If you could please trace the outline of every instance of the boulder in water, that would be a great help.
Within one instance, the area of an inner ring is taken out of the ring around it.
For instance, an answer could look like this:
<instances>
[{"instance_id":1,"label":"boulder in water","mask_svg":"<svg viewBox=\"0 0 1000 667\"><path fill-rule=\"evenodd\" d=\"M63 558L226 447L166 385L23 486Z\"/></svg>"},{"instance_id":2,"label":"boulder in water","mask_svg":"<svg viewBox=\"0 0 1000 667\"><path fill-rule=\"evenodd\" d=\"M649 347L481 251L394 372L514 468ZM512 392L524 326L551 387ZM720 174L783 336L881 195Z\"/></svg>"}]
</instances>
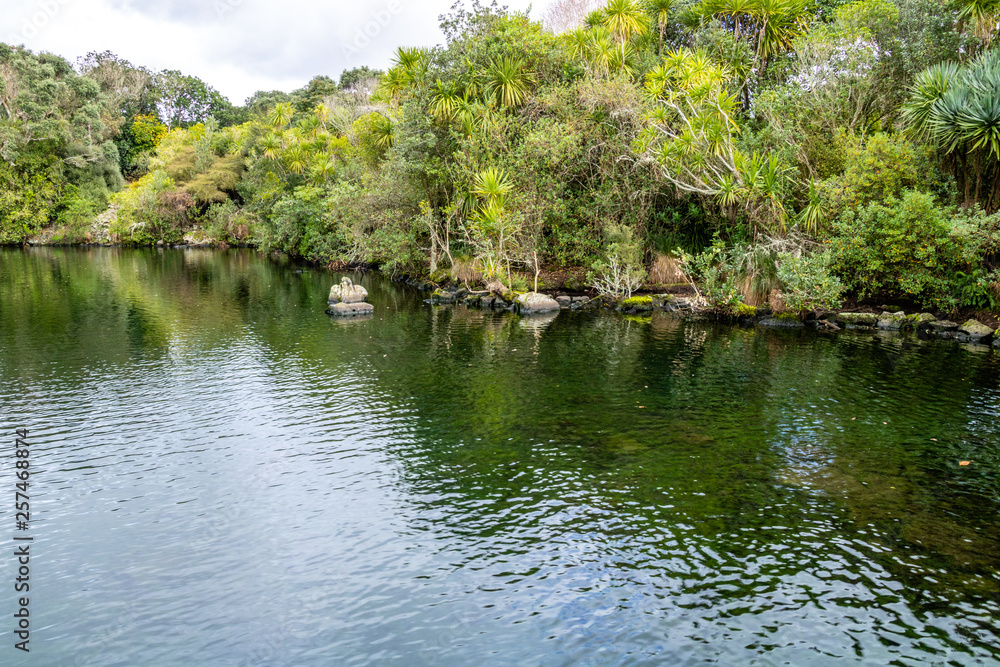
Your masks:
<instances>
[{"instance_id":1,"label":"boulder in water","mask_svg":"<svg viewBox=\"0 0 1000 667\"><path fill-rule=\"evenodd\" d=\"M340 303L351 304L364 302L368 294L366 289L359 285L354 285L350 278L344 277L339 285L334 285L331 289L329 297L329 302L331 305Z\"/></svg>"},{"instance_id":2,"label":"boulder in water","mask_svg":"<svg viewBox=\"0 0 1000 667\"><path fill-rule=\"evenodd\" d=\"M337 316L345 316L349 317L353 316L370 315L374 314L374 305L365 302L345 303L332 303L326 311L327 314Z\"/></svg>"},{"instance_id":3,"label":"boulder in water","mask_svg":"<svg viewBox=\"0 0 1000 667\"><path fill-rule=\"evenodd\" d=\"M518 295L517 300L518 307L521 313L540 313L557 311L561 308L559 302L549 296L535 292L529 292L529 293Z\"/></svg>"}]
</instances>

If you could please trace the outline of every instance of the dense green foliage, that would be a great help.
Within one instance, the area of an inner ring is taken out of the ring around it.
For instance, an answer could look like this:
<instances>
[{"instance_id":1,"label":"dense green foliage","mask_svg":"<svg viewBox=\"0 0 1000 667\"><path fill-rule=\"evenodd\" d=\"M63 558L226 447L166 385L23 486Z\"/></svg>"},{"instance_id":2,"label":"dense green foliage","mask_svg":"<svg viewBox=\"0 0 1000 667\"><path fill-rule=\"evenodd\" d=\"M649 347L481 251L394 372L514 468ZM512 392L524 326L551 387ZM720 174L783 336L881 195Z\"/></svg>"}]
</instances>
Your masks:
<instances>
[{"instance_id":1,"label":"dense green foliage","mask_svg":"<svg viewBox=\"0 0 1000 667\"><path fill-rule=\"evenodd\" d=\"M114 199L107 231L121 244L201 240L279 250L325 264L375 263L390 271L437 274L441 268L496 288L528 284L545 268L580 267L599 291L628 295L646 281L651 264L682 267L712 305L735 312L762 305L799 310L836 306L844 287L862 298L897 298L946 309L991 307L998 294L994 212L1000 205L1000 56L989 48L996 22L964 1L944 7L930 0L864 0L807 4L796 0L611 1L586 15L560 15L558 34L521 14L475 2L440 18L448 42L434 49L400 48L387 72L356 67L335 79L321 74L294 92L261 91L236 108L205 83L175 71L152 73L107 54L91 54L76 70L56 57L3 47L1 72L8 84L3 100L0 241L18 243L48 225L85 226ZM136 180L120 194L123 174Z\"/></svg>"}]
</instances>

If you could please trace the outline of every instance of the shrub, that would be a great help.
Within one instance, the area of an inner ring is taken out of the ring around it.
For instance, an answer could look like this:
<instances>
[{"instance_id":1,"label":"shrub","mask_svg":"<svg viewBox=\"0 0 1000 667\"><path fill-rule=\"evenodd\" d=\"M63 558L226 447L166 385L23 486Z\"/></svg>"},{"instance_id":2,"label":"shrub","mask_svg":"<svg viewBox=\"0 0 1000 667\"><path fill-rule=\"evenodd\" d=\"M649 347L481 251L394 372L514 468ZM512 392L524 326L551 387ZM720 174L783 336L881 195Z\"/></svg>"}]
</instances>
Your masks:
<instances>
[{"instance_id":1,"label":"shrub","mask_svg":"<svg viewBox=\"0 0 1000 667\"><path fill-rule=\"evenodd\" d=\"M959 271L966 271L980 259L981 243L968 229L968 216L957 215L950 209L938 206L930 194L907 191L900 200L890 196L884 203L875 202L854 210L845 210L833 224L829 242L834 270L862 297L887 296L910 298L923 305L953 308L956 302L952 277Z\"/></svg>"},{"instance_id":2,"label":"shrub","mask_svg":"<svg viewBox=\"0 0 1000 667\"><path fill-rule=\"evenodd\" d=\"M808 255L795 255L783 253L778 256L777 269L777 276L781 284L781 297L788 309L797 312L804 312L822 308L835 308L839 306L845 287L841 280L830 271L830 257L828 253L816 253Z\"/></svg>"},{"instance_id":3,"label":"shrub","mask_svg":"<svg viewBox=\"0 0 1000 667\"><path fill-rule=\"evenodd\" d=\"M588 277L599 293L609 295L631 297L633 291L639 288L646 273L642 260L642 250L631 229L623 225L610 225L606 233L607 249L605 257L592 265L592 271Z\"/></svg>"},{"instance_id":4,"label":"shrub","mask_svg":"<svg viewBox=\"0 0 1000 667\"><path fill-rule=\"evenodd\" d=\"M110 225L109 232L114 240L123 243L149 244L159 241L172 241L180 237L178 228L186 222L188 210L193 202L188 195L174 191L174 181L162 170L154 170L114 196L113 201L119 207L115 218Z\"/></svg>"},{"instance_id":5,"label":"shrub","mask_svg":"<svg viewBox=\"0 0 1000 667\"><path fill-rule=\"evenodd\" d=\"M702 253L692 255L680 249L677 250L684 271L698 281L700 292L710 306L725 313L738 314L745 305L741 288L742 281L735 268L730 251L721 239L716 238L712 245Z\"/></svg>"},{"instance_id":6,"label":"shrub","mask_svg":"<svg viewBox=\"0 0 1000 667\"><path fill-rule=\"evenodd\" d=\"M878 132L862 140L850 137L845 138L844 170L842 174L824 181L821 189L828 213L835 215L844 208L854 208L874 202L884 201L891 197L900 198L906 189L918 190L939 196L943 195L949 182L934 165L933 152L928 146L914 144L901 134L889 134Z\"/></svg>"}]
</instances>

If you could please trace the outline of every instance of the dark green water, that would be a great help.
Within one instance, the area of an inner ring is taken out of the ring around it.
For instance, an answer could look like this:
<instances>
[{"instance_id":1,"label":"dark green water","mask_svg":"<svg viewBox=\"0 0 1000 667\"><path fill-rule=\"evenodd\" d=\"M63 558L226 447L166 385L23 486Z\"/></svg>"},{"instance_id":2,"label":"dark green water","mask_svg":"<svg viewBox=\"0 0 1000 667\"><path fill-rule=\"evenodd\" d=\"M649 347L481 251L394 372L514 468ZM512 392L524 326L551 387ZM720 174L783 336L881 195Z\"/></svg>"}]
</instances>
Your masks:
<instances>
[{"instance_id":1,"label":"dark green water","mask_svg":"<svg viewBox=\"0 0 1000 667\"><path fill-rule=\"evenodd\" d=\"M565 312L554 318L527 318L424 305L419 294L374 275L354 277L368 288L377 315L365 321L335 321L323 314L327 292L340 275L273 262L241 251L0 250L0 436L5 442L0 473L0 541L14 537L14 428L30 428L32 485L31 654L13 650L13 548L0 552L0 658L2 665L648 665L1000 664L1000 361L995 351L906 338L719 327L660 316L636 319Z\"/></svg>"}]
</instances>

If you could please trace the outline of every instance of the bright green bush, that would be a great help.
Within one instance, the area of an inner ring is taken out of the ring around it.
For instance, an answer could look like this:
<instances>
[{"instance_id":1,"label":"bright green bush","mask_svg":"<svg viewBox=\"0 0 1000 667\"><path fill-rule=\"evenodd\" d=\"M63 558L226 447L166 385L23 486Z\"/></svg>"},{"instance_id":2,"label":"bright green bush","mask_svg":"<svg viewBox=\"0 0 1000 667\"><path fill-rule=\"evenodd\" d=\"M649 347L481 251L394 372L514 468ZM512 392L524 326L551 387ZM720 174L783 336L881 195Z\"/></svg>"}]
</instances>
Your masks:
<instances>
[{"instance_id":1,"label":"bright green bush","mask_svg":"<svg viewBox=\"0 0 1000 667\"><path fill-rule=\"evenodd\" d=\"M681 249L677 249L676 253L680 258L684 273L697 280L701 294L711 307L725 313L740 314L745 307L741 286L742 278L736 268L732 250L726 247L724 242L716 238L711 246L702 253L690 254Z\"/></svg>"},{"instance_id":2,"label":"bright green bush","mask_svg":"<svg viewBox=\"0 0 1000 667\"><path fill-rule=\"evenodd\" d=\"M57 200L56 188L51 181L40 174L30 174L20 173L7 163L0 159L0 244L21 244L30 236L46 225Z\"/></svg>"},{"instance_id":3,"label":"bright green bush","mask_svg":"<svg viewBox=\"0 0 1000 667\"><path fill-rule=\"evenodd\" d=\"M113 197L113 203L118 205L117 215L110 225L109 232L112 238L120 243L145 245L159 242L176 242L183 236L183 227L188 223L188 212L195 202L188 194L175 191L173 180L162 170L157 169L146 175Z\"/></svg>"},{"instance_id":4,"label":"bright green bush","mask_svg":"<svg viewBox=\"0 0 1000 667\"><path fill-rule=\"evenodd\" d=\"M849 287L863 297L885 296L911 298L923 306L954 307L957 303L952 276L958 271L967 271L980 260L981 243L969 230L967 216L958 216L951 209L939 206L930 194L907 191L900 201L894 197L857 208L845 210L834 223L828 240L834 269L844 280Z\"/></svg>"},{"instance_id":5,"label":"bright green bush","mask_svg":"<svg viewBox=\"0 0 1000 667\"><path fill-rule=\"evenodd\" d=\"M863 139L849 136L844 138L843 173L824 181L821 187L827 213L834 215L845 208L854 208L874 202L882 202L891 197L899 198L906 189L928 192L937 196L943 195L951 181L940 172L934 161L934 154L930 147L912 142L903 135L878 132Z\"/></svg>"}]
</instances>

